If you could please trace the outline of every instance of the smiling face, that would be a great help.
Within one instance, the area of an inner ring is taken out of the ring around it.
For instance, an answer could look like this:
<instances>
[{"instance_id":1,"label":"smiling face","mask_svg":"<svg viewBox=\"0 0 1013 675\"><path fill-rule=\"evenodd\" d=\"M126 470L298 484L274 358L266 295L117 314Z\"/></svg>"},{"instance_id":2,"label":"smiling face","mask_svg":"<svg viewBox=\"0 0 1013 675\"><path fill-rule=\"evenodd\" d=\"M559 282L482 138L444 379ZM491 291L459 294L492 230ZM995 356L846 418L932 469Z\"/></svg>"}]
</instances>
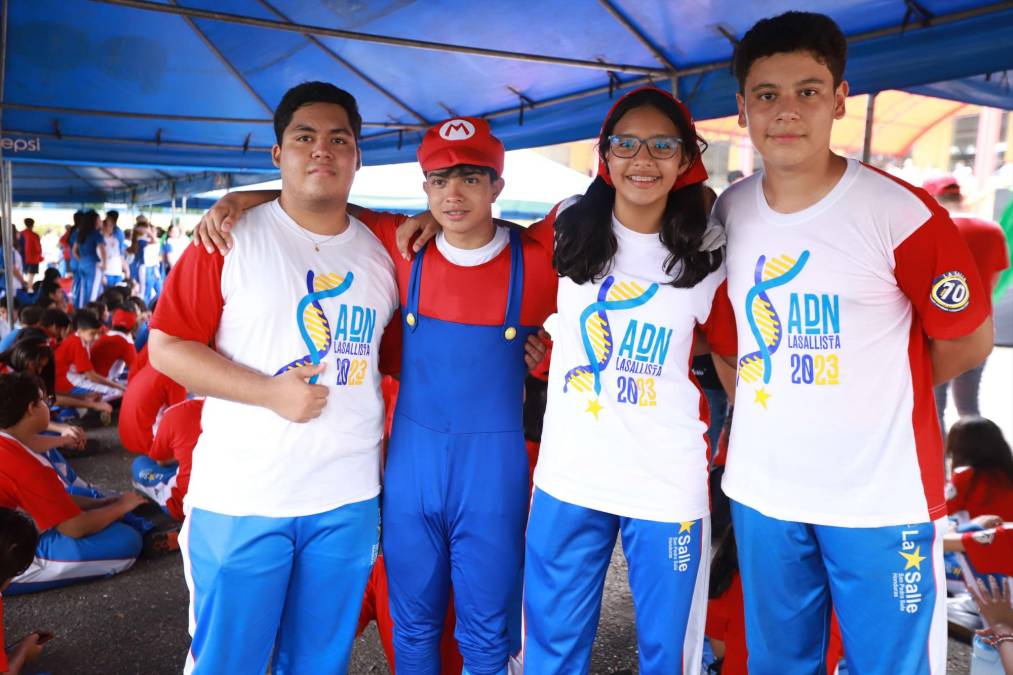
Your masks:
<instances>
[{"instance_id":1,"label":"smiling face","mask_svg":"<svg viewBox=\"0 0 1013 675\"><path fill-rule=\"evenodd\" d=\"M359 151L352 126L346 110L338 104L317 102L305 105L295 110L282 136L281 144L272 148L272 159L281 172L283 191L291 202L310 208L328 204L344 204L347 200L355 173L359 165Z\"/></svg>"},{"instance_id":2,"label":"smiling face","mask_svg":"<svg viewBox=\"0 0 1013 675\"><path fill-rule=\"evenodd\" d=\"M490 174L478 168L458 168L430 171L427 175L423 188L427 195L430 211L446 233L466 236L480 231L492 233L492 205L498 197L504 186L502 177L492 181Z\"/></svg>"},{"instance_id":3,"label":"smiling face","mask_svg":"<svg viewBox=\"0 0 1013 675\"><path fill-rule=\"evenodd\" d=\"M608 169L616 191L616 212L623 212L666 203L670 191L687 164L681 144L672 158L659 160L651 155L646 145L642 143L636 154L629 158L617 157L610 148L607 155ZM640 106L627 111L618 121L610 133L615 136L634 136L640 139L649 139L661 136L680 138L681 134L675 122L664 113L652 106Z\"/></svg>"},{"instance_id":4,"label":"smiling face","mask_svg":"<svg viewBox=\"0 0 1013 675\"><path fill-rule=\"evenodd\" d=\"M848 85L843 81L835 88L830 70L808 51L773 54L753 62L746 77L742 94L737 94L739 127L748 128L750 137L768 169L790 170L804 170L826 160L830 152L830 137L833 121L844 116Z\"/></svg>"}]
</instances>

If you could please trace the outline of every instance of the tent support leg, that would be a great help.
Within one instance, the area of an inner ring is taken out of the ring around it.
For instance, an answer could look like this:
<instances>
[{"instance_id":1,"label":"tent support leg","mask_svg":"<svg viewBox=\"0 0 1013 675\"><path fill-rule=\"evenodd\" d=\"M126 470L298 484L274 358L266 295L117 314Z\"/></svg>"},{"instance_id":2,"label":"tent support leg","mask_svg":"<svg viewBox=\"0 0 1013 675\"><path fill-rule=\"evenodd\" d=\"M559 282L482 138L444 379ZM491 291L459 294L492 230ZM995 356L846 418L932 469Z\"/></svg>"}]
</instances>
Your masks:
<instances>
[{"instance_id":1,"label":"tent support leg","mask_svg":"<svg viewBox=\"0 0 1013 675\"><path fill-rule=\"evenodd\" d=\"M874 117L874 112L876 93L870 93L868 97L866 113L864 139L862 161L866 163L870 162L871 154Z\"/></svg>"}]
</instances>

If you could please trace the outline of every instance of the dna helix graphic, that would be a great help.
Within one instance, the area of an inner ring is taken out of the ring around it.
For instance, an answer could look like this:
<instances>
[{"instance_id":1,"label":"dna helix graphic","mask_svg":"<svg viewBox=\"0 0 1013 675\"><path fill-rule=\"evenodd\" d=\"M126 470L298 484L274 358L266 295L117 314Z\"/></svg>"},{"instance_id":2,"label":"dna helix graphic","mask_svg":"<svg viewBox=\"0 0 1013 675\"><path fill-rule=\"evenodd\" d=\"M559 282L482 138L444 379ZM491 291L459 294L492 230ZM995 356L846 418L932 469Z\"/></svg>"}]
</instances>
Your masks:
<instances>
[{"instance_id":1,"label":"dna helix graphic","mask_svg":"<svg viewBox=\"0 0 1013 675\"><path fill-rule=\"evenodd\" d=\"M746 295L747 318L751 332L759 347L758 351L747 354L739 359L738 368L738 375L741 380L750 383L762 378L764 384L769 383L771 375L771 356L778 349L783 337L782 322L773 304L766 293L770 289L787 284L798 275L810 257L809 251L803 251L797 260L787 255L782 255L769 259L762 255L758 258L754 274L754 285Z\"/></svg>"},{"instance_id":2,"label":"dna helix graphic","mask_svg":"<svg viewBox=\"0 0 1013 675\"><path fill-rule=\"evenodd\" d=\"M633 281L615 283L614 277L610 275L604 281L598 292L597 301L588 306L581 314L580 322L582 339L585 352L589 360L589 364L576 367L567 372L564 377L564 394L570 387L579 392L586 392L593 389L596 396L601 393L600 372L607 367L613 353L613 337L607 313L610 310L624 310L636 308L648 302L658 291L659 286L656 282L647 289Z\"/></svg>"},{"instance_id":3,"label":"dna helix graphic","mask_svg":"<svg viewBox=\"0 0 1013 675\"><path fill-rule=\"evenodd\" d=\"M280 368L274 375L276 376L296 367L319 364L324 356L329 352L332 342L332 333L330 325L320 304L321 300L336 297L348 290L354 281L354 274L350 271L343 277L337 274L329 274L315 275L311 269L307 274L307 284L308 294L301 299L297 307L296 319L302 339L308 350L308 354ZM308 382L315 384L320 376L314 375Z\"/></svg>"}]
</instances>

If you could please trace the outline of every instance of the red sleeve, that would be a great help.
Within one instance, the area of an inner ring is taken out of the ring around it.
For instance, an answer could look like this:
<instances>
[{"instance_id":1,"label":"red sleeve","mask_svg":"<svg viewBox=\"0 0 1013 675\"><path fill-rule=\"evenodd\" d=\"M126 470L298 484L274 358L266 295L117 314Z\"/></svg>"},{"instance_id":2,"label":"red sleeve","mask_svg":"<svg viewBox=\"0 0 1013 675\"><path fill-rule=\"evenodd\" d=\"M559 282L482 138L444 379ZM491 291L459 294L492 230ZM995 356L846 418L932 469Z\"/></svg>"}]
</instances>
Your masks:
<instances>
[{"instance_id":1,"label":"red sleeve","mask_svg":"<svg viewBox=\"0 0 1013 675\"><path fill-rule=\"evenodd\" d=\"M727 627L729 619L727 605L729 593L727 589L724 594L720 597L708 600L705 629L705 635L709 638L723 641L726 639Z\"/></svg>"},{"instance_id":2,"label":"red sleeve","mask_svg":"<svg viewBox=\"0 0 1013 675\"><path fill-rule=\"evenodd\" d=\"M952 475L951 482L954 492L954 496L947 500L947 512L951 515L963 510L967 510L966 500L970 478L973 476L973 469L968 468L962 471L955 471Z\"/></svg>"},{"instance_id":3,"label":"red sleeve","mask_svg":"<svg viewBox=\"0 0 1013 675\"><path fill-rule=\"evenodd\" d=\"M397 308L394 312L390 321L385 328L381 339L379 359L379 369L381 374L395 376L400 373L401 363L401 351L403 332L401 309Z\"/></svg>"},{"instance_id":4,"label":"red sleeve","mask_svg":"<svg viewBox=\"0 0 1013 675\"><path fill-rule=\"evenodd\" d=\"M358 218L380 241L390 256L395 260L401 257L396 244L396 232L398 227L409 218L405 215L385 212L377 212L366 209L361 209Z\"/></svg>"},{"instance_id":5,"label":"red sleeve","mask_svg":"<svg viewBox=\"0 0 1013 675\"><path fill-rule=\"evenodd\" d=\"M76 340L71 346L73 350L71 361L77 372L83 374L95 370L94 366L91 360L89 353L80 340Z\"/></svg>"},{"instance_id":6,"label":"red sleeve","mask_svg":"<svg viewBox=\"0 0 1013 675\"><path fill-rule=\"evenodd\" d=\"M935 339L953 339L970 334L991 314L990 297L985 290L973 258L966 244L947 213L940 208L933 208L932 216L894 250L896 279L899 287L911 301L927 335Z\"/></svg>"},{"instance_id":7,"label":"red sleeve","mask_svg":"<svg viewBox=\"0 0 1013 675\"><path fill-rule=\"evenodd\" d=\"M177 338L207 345L211 343L217 331L224 305L221 284L224 257L217 252L210 254L200 247L189 246L172 270L167 279L150 324L151 329L156 329Z\"/></svg>"},{"instance_id":8,"label":"red sleeve","mask_svg":"<svg viewBox=\"0 0 1013 675\"><path fill-rule=\"evenodd\" d=\"M121 352L119 356L124 362L128 369L133 367L137 354L135 346L131 343L125 340L121 340L122 345Z\"/></svg>"},{"instance_id":9,"label":"red sleeve","mask_svg":"<svg viewBox=\"0 0 1013 675\"><path fill-rule=\"evenodd\" d=\"M26 469L19 478L17 499L19 507L30 515L41 533L81 513L80 509L73 501L54 470L50 467L39 464ZM29 458L32 463L36 461Z\"/></svg>"},{"instance_id":10,"label":"red sleeve","mask_svg":"<svg viewBox=\"0 0 1013 675\"><path fill-rule=\"evenodd\" d=\"M961 538L969 561L978 574L998 574L1013 575L1013 529L998 528L994 530L988 530L964 533Z\"/></svg>"},{"instance_id":11,"label":"red sleeve","mask_svg":"<svg viewBox=\"0 0 1013 675\"><path fill-rule=\"evenodd\" d=\"M563 202L560 202L542 219L534 223L527 228L529 235L543 247L548 253L550 257L554 250L554 231L556 218L559 210Z\"/></svg>"},{"instance_id":12,"label":"red sleeve","mask_svg":"<svg viewBox=\"0 0 1013 675\"><path fill-rule=\"evenodd\" d=\"M175 416L171 410L163 416L148 452L148 457L157 462L165 462L173 460L175 456L173 449L173 437L175 420Z\"/></svg>"},{"instance_id":13,"label":"red sleeve","mask_svg":"<svg viewBox=\"0 0 1013 675\"><path fill-rule=\"evenodd\" d=\"M734 314L727 292L727 281L723 281L715 292L710 314L702 327L713 352L723 356L735 356L738 350L736 326Z\"/></svg>"}]
</instances>

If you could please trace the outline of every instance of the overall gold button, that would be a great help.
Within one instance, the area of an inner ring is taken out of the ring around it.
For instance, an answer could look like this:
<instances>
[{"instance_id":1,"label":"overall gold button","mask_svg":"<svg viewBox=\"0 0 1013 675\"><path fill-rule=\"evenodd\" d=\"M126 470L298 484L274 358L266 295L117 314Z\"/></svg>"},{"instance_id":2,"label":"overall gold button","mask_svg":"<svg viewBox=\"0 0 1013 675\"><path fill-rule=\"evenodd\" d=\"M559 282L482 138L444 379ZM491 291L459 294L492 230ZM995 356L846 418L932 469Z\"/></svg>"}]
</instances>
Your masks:
<instances>
[{"instance_id":1,"label":"overall gold button","mask_svg":"<svg viewBox=\"0 0 1013 675\"><path fill-rule=\"evenodd\" d=\"M409 326L415 326L416 322L416 318L414 314L412 313L408 313L406 317L406 321Z\"/></svg>"},{"instance_id":2,"label":"overall gold button","mask_svg":"<svg viewBox=\"0 0 1013 675\"><path fill-rule=\"evenodd\" d=\"M508 340L513 340L516 336L517 332L514 327L508 327L504 332L504 337Z\"/></svg>"}]
</instances>

